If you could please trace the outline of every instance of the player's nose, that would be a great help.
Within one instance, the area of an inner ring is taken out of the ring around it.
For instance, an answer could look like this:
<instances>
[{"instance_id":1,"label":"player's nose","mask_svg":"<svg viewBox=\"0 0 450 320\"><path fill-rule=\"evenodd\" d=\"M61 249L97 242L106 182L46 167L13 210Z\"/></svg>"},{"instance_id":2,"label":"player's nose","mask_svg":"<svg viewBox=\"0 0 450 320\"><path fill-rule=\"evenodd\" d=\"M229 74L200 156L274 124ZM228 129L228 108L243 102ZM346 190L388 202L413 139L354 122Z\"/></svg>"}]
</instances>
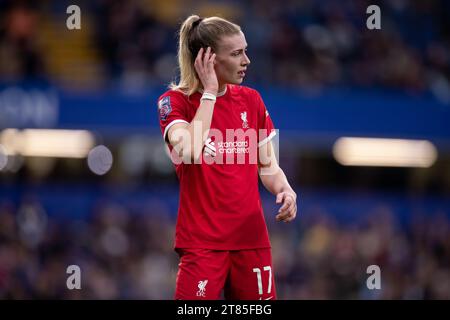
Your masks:
<instances>
[{"instance_id":1,"label":"player's nose","mask_svg":"<svg viewBox=\"0 0 450 320\"><path fill-rule=\"evenodd\" d=\"M244 59L242 65L244 66L248 66L251 62L246 53L244 53Z\"/></svg>"}]
</instances>

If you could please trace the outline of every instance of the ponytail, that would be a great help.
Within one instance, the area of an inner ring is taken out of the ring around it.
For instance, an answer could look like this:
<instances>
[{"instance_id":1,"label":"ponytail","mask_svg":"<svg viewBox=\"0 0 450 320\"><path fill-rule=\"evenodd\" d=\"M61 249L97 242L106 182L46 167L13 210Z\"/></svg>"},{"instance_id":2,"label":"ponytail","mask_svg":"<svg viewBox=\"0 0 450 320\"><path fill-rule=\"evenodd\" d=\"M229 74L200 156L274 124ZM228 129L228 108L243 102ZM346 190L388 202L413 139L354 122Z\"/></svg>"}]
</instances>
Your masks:
<instances>
[{"instance_id":1,"label":"ponytail","mask_svg":"<svg viewBox=\"0 0 450 320\"><path fill-rule=\"evenodd\" d=\"M178 58L178 62L180 73L180 79L178 84L172 82L168 87L173 90L179 90L188 95L195 93L200 88L201 84L195 69L194 63L200 48L210 47L216 52L220 39L224 36L233 35L238 33L242 30L239 26L224 19L217 17L201 18L197 15L190 15L182 24L179 33Z\"/></svg>"}]
</instances>

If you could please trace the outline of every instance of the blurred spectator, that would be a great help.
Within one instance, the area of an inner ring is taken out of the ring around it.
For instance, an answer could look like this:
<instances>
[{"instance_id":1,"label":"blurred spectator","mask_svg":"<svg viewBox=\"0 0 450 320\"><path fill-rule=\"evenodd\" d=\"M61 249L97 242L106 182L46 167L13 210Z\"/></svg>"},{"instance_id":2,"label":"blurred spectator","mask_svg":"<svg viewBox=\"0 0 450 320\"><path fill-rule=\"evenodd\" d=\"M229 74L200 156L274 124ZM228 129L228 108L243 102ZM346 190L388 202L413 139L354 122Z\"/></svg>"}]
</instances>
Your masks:
<instances>
[{"instance_id":1,"label":"blurred spectator","mask_svg":"<svg viewBox=\"0 0 450 320\"><path fill-rule=\"evenodd\" d=\"M0 5L1 10L0 17L0 70L1 80L17 81L22 79L33 78L41 78L45 77L45 69L43 65L42 55L46 53L41 51L36 42L36 34L38 31L37 22L39 18L39 14L35 7L26 1L16 1L14 2L7 2Z\"/></svg>"},{"instance_id":2,"label":"blurred spectator","mask_svg":"<svg viewBox=\"0 0 450 320\"><path fill-rule=\"evenodd\" d=\"M143 0L138 1L112 0L85 1L81 4L83 33L71 33L64 45L78 39L78 48L64 47L59 37L67 35L64 23L66 15L64 2L41 2L21 1L0 1L0 82L48 78L57 83L63 79L88 83L99 82L93 73L105 71L109 85L130 92L145 92L149 86L166 84L176 76L176 31L180 22L192 11L204 16L225 12L226 17L240 24L246 36L251 63L245 84L294 88L315 95L327 88L382 88L386 90L401 90L414 94L430 92L443 102L450 104L450 2L445 0L423 1L415 0L381 1L382 30L366 30L368 0L290 0L278 3L267 0L229 1L221 5L222 11L214 9L215 1ZM68 299L173 299L178 257L172 249L175 222L164 205L157 201L136 207L115 203L111 197L99 201L86 220L72 220L65 216L66 208L58 208L59 213L51 215L37 198L27 197L17 204L0 198L0 298L19 299L48 298ZM278 295L282 299L450 299L450 233L449 212L409 212L410 222L399 223L397 208L382 204L373 211L360 213L370 218L364 221L338 222L334 213L319 205L301 209L301 218L289 227L269 222ZM68 290L66 268L73 264L81 266L82 290ZM381 268L382 290L370 290L366 287L367 267L375 264ZM69 188L75 176L85 179L70 169L61 175ZM51 38L52 46L41 47L38 36ZM64 58L51 69L44 61L59 61L63 54ZM62 67L76 57L80 60L67 68ZM73 73L84 68L94 69L90 72ZM58 33L51 33L54 27L59 25ZM47 26L46 33L40 27L43 23Z\"/></svg>"},{"instance_id":3,"label":"blurred spectator","mask_svg":"<svg viewBox=\"0 0 450 320\"><path fill-rule=\"evenodd\" d=\"M117 85L125 91L141 92L151 85L167 84L177 76L176 63L176 31L179 23L188 13L197 12L202 15L223 13L241 25L249 43L249 55L253 64L247 76L247 83L251 85L282 86L300 89L312 93L319 93L323 88L349 86L366 88L373 87L400 89L413 93L431 92L443 102L450 103L450 25L450 4L446 0L424 1L381 1L381 30L367 30L366 25L368 1L335 1L331 0L285 1L282 6L269 1L248 0L240 2L232 1L222 5L219 11L206 1L190 2L171 0L170 11L165 1L149 0L143 1L99 0L84 7L83 17L93 22L89 35L93 39L89 42L103 56L100 62L105 68L94 68L93 72L105 72L112 85ZM57 20L66 13L43 5L33 8L22 1L2 8L2 24L0 32L0 73L3 79L26 79L30 77L45 75L41 56L47 54L35 44L36 22L41 13L42 18Z\"/></svg>"},{"instance_id":4,"label":"blurred spectator","mask_svg":"<svg viewBox=\"0 0 450 320\"><path fill-rule=\"evenodd\" d=\"M302 213L302 219L291 227L269 224L274 252L274 267L276 271L278 293L281 299L450 299L450 224L444 212L418 216L405 225L401 225L394 219L395 213L391 207L384 205L375 209L365 221L343 224L339 224L330 213L316 207ZM132 212L127 208L105 200L96 207L90 221L48 220L42 241L31 246L21 234L22 212L4 201L0 206L0 298L20 299L37 298L76 299L172 299L176 274L176 256L172 249L174 221L157 211L147 214ZM66 286L66 268L73 263L81 267L81 290L68 290ZM369 290L366 285L367 276L366 270L369 265L378 265L381 270L381 290ZM42 207L37 202L19 207L35 208L45 216Z\"/></svg>"}]
</instances>

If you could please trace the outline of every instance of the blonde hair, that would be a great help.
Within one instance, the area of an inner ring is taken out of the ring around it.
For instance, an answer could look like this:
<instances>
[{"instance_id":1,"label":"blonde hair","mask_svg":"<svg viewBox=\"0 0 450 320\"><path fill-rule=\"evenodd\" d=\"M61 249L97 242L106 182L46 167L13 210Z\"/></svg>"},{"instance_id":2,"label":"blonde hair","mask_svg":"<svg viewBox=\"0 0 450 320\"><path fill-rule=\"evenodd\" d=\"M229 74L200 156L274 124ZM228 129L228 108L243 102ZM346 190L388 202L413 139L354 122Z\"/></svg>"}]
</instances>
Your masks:
<instances>
[{"instance_id":1,"label":"blonde hair","mask_svg":"<svg viewBox=\"0 0 450 320\"><path fill-rule=\"evenodd\" d=\"M169 85L169 89L180 90L189 96L198 90L201 84L194 66L195 59L201 47L205 48L209 46L215 51L217 51L218 43L223 36L235 35L242 30L239 26L225 19L218 17L201 18L197 15L190 15L182 24L179 33L178 62L180 73L179 84L173 82Z\"/></svg>"}]
</instances>

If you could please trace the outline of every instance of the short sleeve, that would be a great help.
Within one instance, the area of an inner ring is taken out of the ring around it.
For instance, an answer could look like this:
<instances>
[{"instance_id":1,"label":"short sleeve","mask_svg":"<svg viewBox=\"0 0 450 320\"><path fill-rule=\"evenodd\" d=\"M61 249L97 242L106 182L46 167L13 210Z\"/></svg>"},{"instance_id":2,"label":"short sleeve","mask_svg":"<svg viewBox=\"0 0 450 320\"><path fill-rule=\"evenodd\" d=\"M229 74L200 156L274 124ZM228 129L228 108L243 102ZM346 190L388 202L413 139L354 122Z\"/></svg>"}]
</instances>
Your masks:
<instances>
[{"instance_id":1,"label":"short sleeve","mask_svg":"<svg viewBox=\"0 0 450 320\"><path fill-rule=\"evenodd\" d=\"M169 92L161 96L158 100L158 109L159 121L162 135L164 140L167 141L167 134L170 127L177 123L189 123L189 119L187 117L186 107L186 102L180 97L176 95Z\"/></svg>"},{"instance_id":2,"label":"short sleeve","mask_svg":"<svg viewBox=\"0 0 450 320\"><path fill-rule=\"evenodd\" d=\"M258 147L262 146L268 142L276 135L276 131L274 125L267 109L259 93L255 90L255 95L256 103L258 110Z\"/></svg>"}]
</instances>

